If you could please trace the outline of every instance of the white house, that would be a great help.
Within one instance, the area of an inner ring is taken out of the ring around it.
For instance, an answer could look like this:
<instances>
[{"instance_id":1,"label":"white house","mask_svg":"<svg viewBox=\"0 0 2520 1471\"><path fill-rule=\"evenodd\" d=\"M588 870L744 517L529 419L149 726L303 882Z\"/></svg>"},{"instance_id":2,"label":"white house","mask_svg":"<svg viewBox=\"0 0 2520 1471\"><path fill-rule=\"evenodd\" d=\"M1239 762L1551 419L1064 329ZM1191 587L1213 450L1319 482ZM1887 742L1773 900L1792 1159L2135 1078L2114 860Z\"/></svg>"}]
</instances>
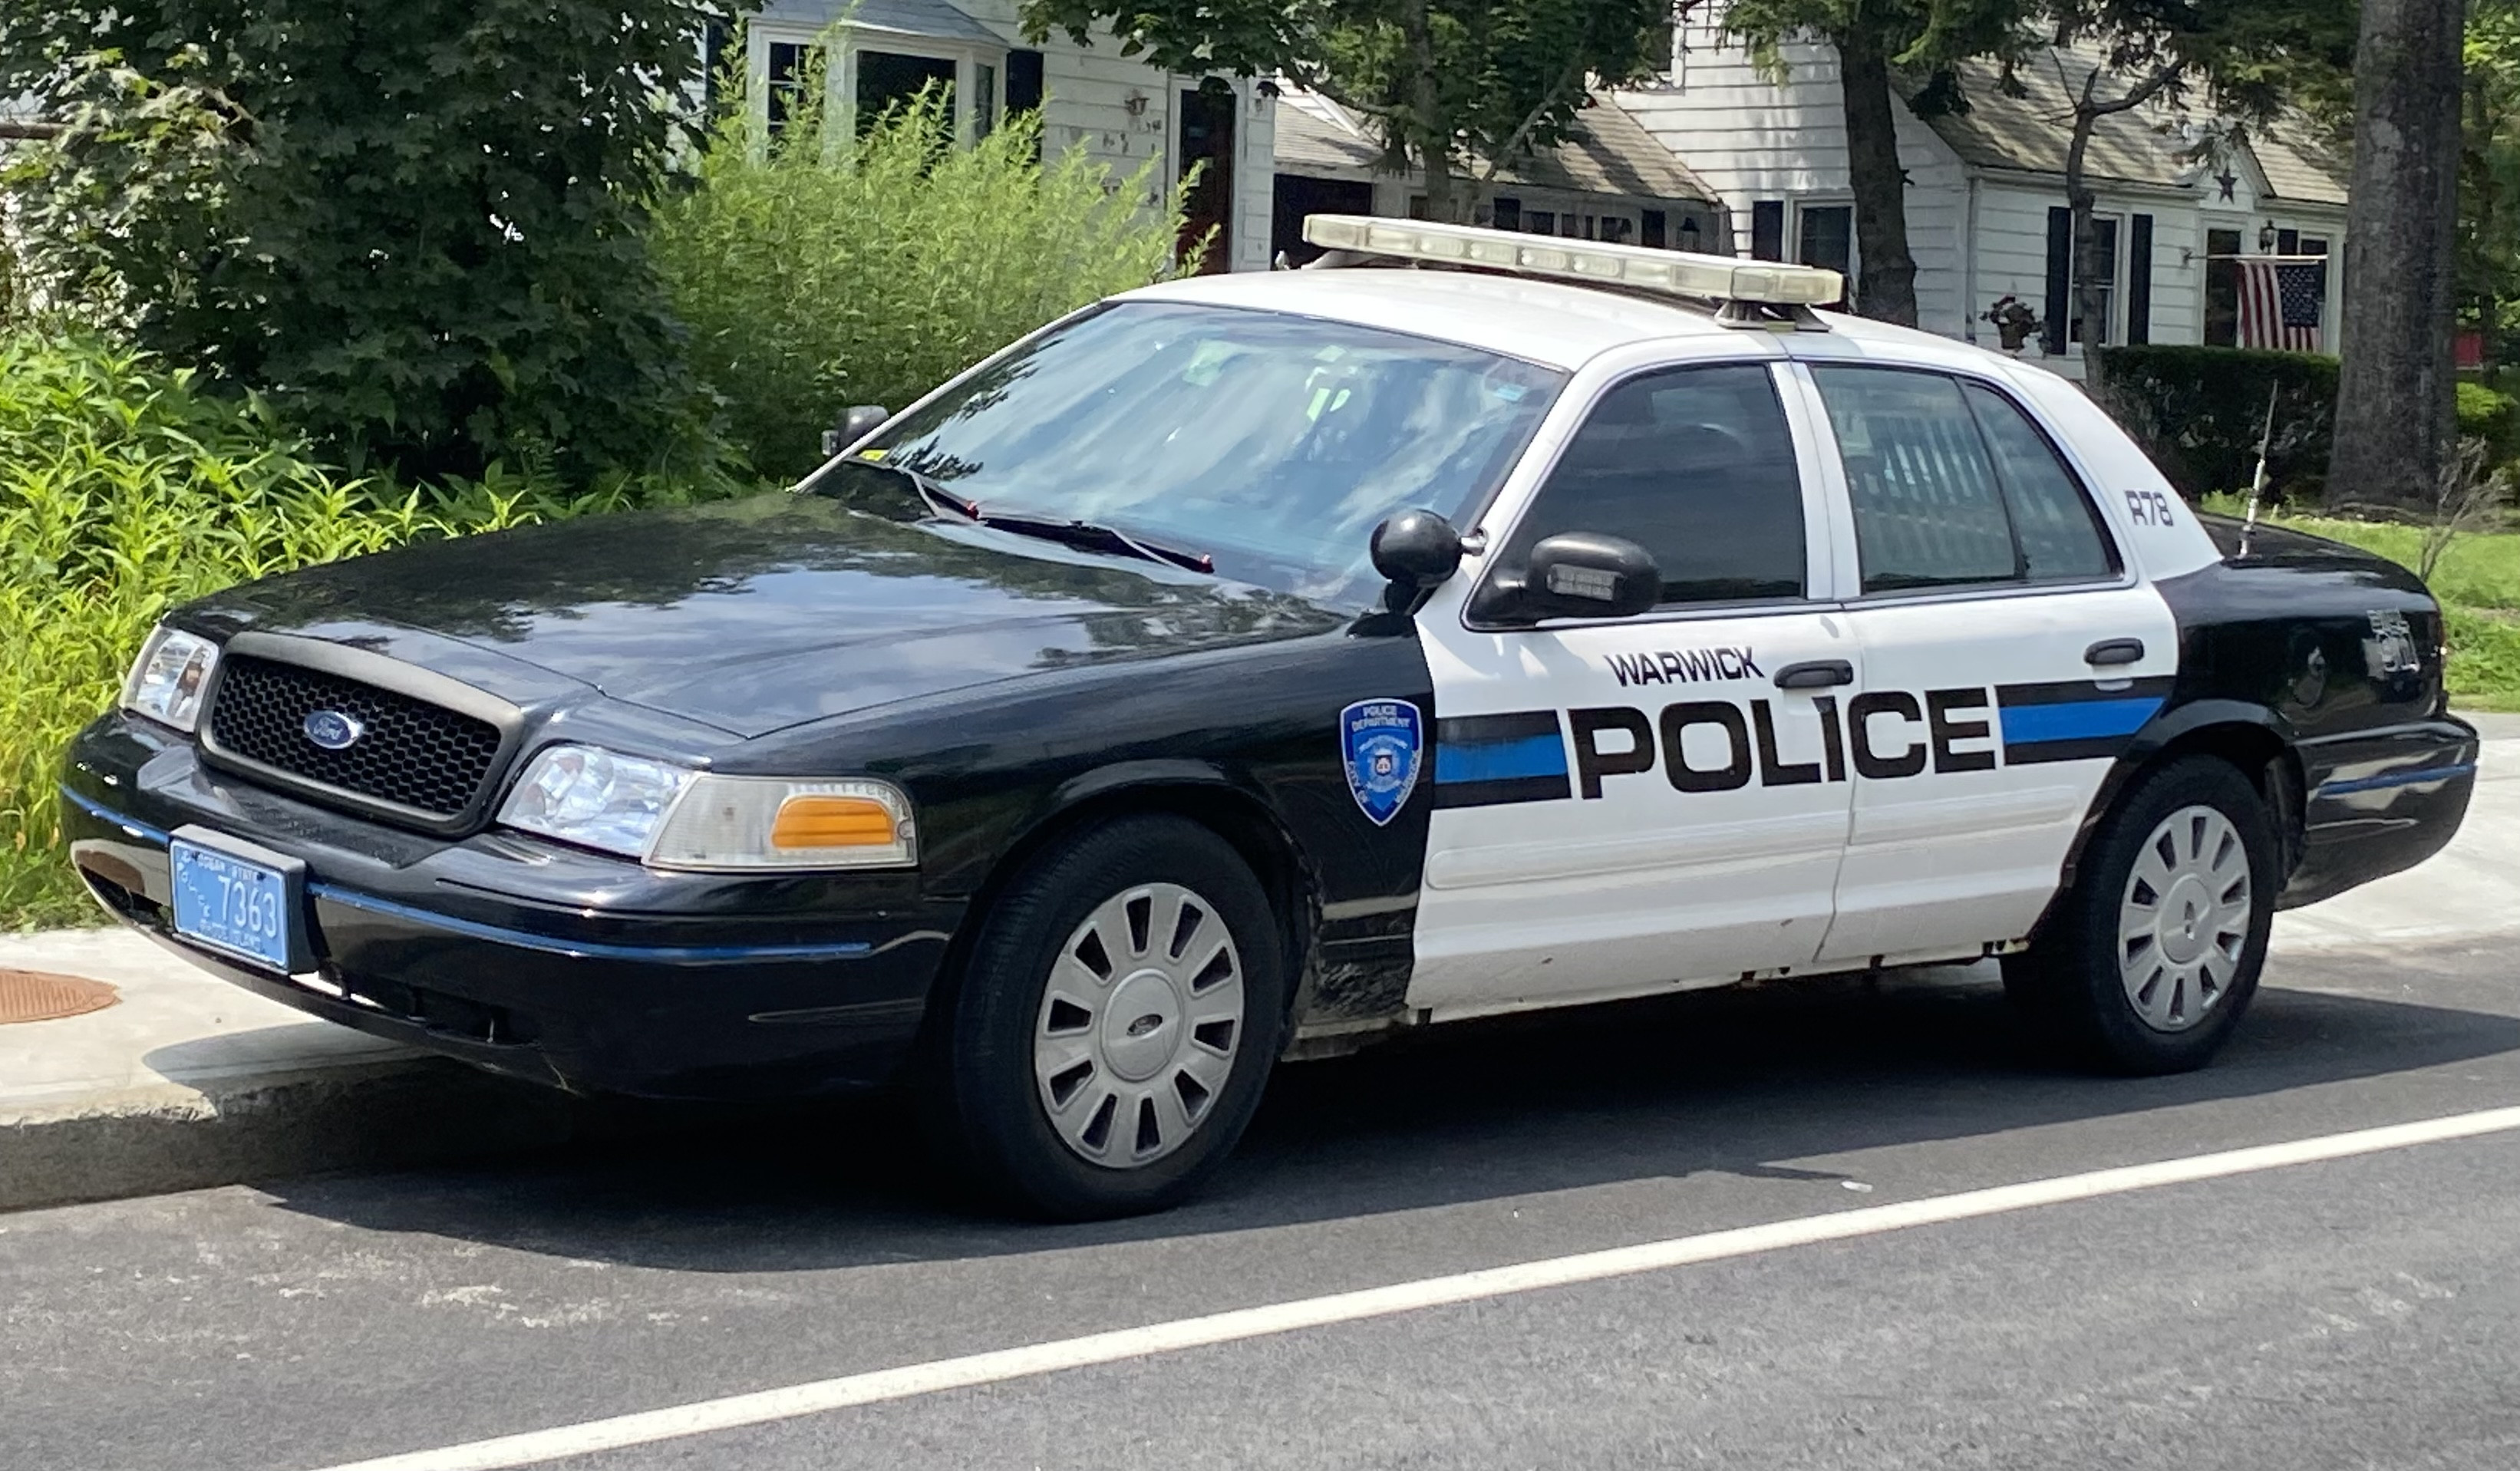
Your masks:
<instances>
[{"instance_id":1,"label":"white house","mask_svg":"<svg viewBox=\"0 0 2520 1471\"><path fill-rule=\"evenodd\" d=\"M1480 190L1476 222L1536 233L1690 250L1727 248L1731 229L1712 191L1612 97L1596 92L1579 115L1579 136L1490 168L1482 162L1459 186ZM1398 217L1422 216L1425 206L1422 169L1395 171L1384 166L1385 150L1365 121L1327 97L1286 85L1277 113L1275 215L1278 249L1299 262L1310 253L1300 241L1301 221L1311 213L1357 213Z\"/></svg>"},{"instance_id":2,"label":"white house","mask_svg":"<svg viewBox=\"0 0 2520 1471\"><path fill-rule=\"evenodd\" d=\"M1275 89L1251 78L1221 78L1203 91L1200 77L1172 74L1120 55L1118 42L1104 37L1089 49L1057 32L1036 47L1023 40L1014 0L770 0L745 28L751 94L775 109L779 84L798 74L811 47L835 39L839 54L825 60L832 104L842 111L878 111L933 82L950 86L958 131L966 141L984 135L1012 111L1040 109L1049 153L1080 147L1123 180L1153 159L1152 192L1173 188L1195 163L1206 165L1190 199L1191 235L1215 227L1218 237L1205 268L1262 270L1270 263Z\"/></svg>"},{"instance_id":3,"label":"white house","mask_svg":"<svg viewBox=\"0 0 2520 1471\"><path fill-rule=\"evenodd\" d=\"M2322 255L2342 252L2348 172L2301 121L2281 121L2199 150L2212 136L2158 106L2102 118L2088 155L2107 270L2107 318L2092 335L2100 342L2236 343L2240 254ZM1921 326L1944 334L1996 343L1986 313L2007 294L2030 305L2046 329L2026 350L2078 377L2084 337L2067 292L2070 228L2062 174L2073 120L2068 85L2079 86L2096 58L2069 52L2039 56L2016 72L2028 95L2003 96L1991 64L1966 69L1962 78L1971 111L1923 120L1902 106L1897 121ZM1725 0L1709 0L1676 25L1673 67L1660 84L1619 93L1618 101L1718 195L1734 224L1733 253L1828 265L1852 273L1857 264L1849 159L1835 52L1822 44L1787 47L1783 81L1764 78L1739 40L1723 32ZM2321 333L2333 351L2341 272L2329 272Z\"/></svg>"}]
</instances>

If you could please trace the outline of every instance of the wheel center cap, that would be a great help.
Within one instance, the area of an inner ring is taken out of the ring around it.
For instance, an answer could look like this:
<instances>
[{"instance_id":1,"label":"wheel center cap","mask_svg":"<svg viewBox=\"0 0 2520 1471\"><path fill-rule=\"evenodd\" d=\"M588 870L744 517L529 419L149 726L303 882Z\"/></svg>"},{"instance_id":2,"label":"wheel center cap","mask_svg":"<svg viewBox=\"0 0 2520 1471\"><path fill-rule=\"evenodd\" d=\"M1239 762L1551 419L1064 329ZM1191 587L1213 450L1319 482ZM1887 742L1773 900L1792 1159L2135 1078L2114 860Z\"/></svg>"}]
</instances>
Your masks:
<instances>
[{"instance_id":1,"label":"wheel center cap","mask_svg":"<svg viewBox=\"0 0 2520 1471\"><path fill-rule=\"evenodd\" d=\"M2164 954L2175 963L2184 965L2196 959L2211 943L2212 893L2204 881L2193 874L2181 877L2163 899L2158 942Z\"/></svg>"},{"instance_id":2,"label":"wheel center cap","mask_svg":"<svg viewBox=\"0 0 2520 1471\"><path fill-rule=\"evenodd\" d=\"M1150 969L1134 972L1116 983L1102 1011L1102 1040L1105 1061L1113 1073L1130 1083L1143 1082L1156 1075L1175 1054L1184 1007L1172 980L1160 971Z\"/></svg>"}]
</instances>

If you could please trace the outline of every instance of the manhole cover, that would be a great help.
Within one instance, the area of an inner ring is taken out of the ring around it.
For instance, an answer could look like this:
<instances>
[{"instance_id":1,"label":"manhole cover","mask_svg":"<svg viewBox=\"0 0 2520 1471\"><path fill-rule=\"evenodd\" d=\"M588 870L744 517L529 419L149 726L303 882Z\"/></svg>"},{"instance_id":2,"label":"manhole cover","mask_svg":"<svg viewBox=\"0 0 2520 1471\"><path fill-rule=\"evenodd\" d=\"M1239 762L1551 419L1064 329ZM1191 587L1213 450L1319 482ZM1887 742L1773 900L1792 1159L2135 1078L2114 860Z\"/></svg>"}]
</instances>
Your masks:
<instances>
[{"instance_id":1,"label":"manhole cover","mask_svg":"<svg viewBox=\"0 0 2520 1471\"><path fill-rule=\"evenodd\" d=\"M87 979L51 973L0 968L0 1024L60 1019L99 1010L113 1004L119 999L113 986Z\"/></svg>"}]
</instances>

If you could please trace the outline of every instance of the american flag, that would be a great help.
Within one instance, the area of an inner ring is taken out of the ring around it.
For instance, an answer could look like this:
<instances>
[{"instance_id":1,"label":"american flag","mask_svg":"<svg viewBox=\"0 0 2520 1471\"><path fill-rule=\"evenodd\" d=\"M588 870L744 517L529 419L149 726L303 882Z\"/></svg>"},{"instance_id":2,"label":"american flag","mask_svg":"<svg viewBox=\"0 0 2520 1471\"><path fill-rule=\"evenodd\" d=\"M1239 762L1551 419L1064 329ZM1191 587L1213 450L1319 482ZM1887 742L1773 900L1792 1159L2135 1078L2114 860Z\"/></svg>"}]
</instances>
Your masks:
<instances>
[{"instance_id":1,"label":"american flag","mask_svg":"<svg viewBox=\"0 0 2520 1471\"><path fill-rule=\"evenodd\" d=\"M2326 262L2323 257L2239 257L2239 346L2316 352L2322 348L2321 325L2326 282Z\"/></svg>"}]
</instances>

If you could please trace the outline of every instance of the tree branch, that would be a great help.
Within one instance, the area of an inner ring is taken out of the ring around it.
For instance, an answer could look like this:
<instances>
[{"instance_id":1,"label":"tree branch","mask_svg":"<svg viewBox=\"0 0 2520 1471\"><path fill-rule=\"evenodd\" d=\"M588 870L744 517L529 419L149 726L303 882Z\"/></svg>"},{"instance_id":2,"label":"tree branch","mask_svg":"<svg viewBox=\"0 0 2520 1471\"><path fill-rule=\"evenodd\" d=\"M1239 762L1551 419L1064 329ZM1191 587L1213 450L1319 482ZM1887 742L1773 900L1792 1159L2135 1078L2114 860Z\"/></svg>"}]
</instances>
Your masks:
<instances>
[{"instance_id":1,"label":"tree branch","mask_svg":"<svg viewBox=\"0 0 2520 1471\"><path fill-rule=\"evenodd\" d=\"M1571 85L1581 80L1583 67L1580 59L1571 63L1558 79L1545 92L1541 101L1487 161L1486 171L1476 176L1475 184L1484 189L1508 160L1522 148L1545 114L1561 101L1561 94Z\"/></svg>"}]
</instances>

